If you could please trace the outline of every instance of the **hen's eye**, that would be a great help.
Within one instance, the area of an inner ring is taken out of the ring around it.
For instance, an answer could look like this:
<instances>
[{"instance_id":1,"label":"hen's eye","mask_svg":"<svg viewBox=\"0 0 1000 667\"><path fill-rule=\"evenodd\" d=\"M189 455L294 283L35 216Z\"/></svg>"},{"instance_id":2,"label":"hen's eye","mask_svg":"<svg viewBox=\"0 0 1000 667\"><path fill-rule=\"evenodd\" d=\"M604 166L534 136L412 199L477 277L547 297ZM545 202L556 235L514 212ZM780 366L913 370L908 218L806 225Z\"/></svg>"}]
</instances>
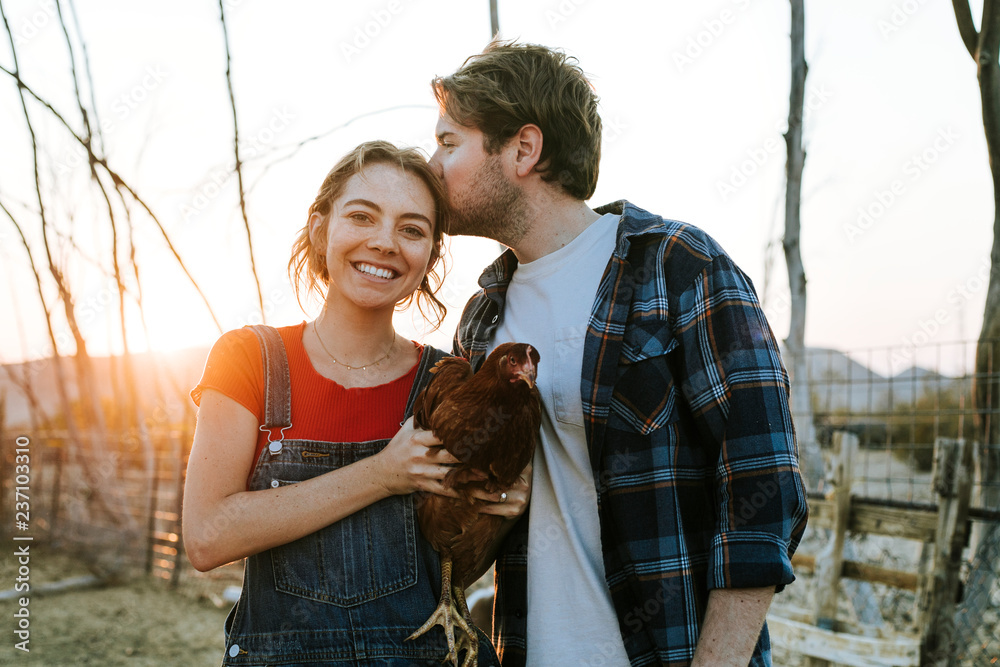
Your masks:
<instances>
[{"instance_id":1,"label":"hen's eye","mask_svg":"<svg viewBox=\"0 0 1000 667\"><path fill-rule=\"evenodd\" d=\"M508 362L512 365L516 364L516 360L514 356L512 355L511 354L508 358Z\"/></svg>"}]
</instances>

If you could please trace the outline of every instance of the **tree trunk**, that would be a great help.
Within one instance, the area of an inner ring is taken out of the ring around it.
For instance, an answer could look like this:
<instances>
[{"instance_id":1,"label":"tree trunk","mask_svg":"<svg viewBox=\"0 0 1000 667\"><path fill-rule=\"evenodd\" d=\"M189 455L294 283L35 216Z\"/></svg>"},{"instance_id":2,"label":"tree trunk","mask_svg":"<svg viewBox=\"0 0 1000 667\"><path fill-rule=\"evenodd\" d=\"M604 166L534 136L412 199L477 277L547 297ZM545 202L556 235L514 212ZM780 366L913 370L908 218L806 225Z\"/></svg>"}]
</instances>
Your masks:
<instances>
[{"instance_id":1,"label":"tree trunk","mask_svg":"<svg viewBox=\"0 0 1000 667\"><path fill-rule=\"evenodd\" d=\"M994 509L1000 506L1000 437L1000 160L1000 28L1000 5L994 0L985 0L980 32L976 31L968 0L952 0L960 35L966 48L977 65L984 128L994 192L993 242L991 252L991 269L982 328L977 346L973 393L976 434L979 441L981 468L981 502L984 507ZM984 526L970 569L966 589L971 592L991 591L996 577L994 564L1000 556L1000 524L989 523ZM970 595L958 610L973 617L982 611ZM959 636L959 646L968 643L972 638Z\"/></svg>"},{"instance_id":2,"label":"tree trunk","mask_svg":"<svg viewBox=\"0 0 1000 667\"><path fill-rule=\"evenodd\" d=\"M977 347L975 393L977 428L981 440L984 482L1000 482L1000 452L996 448L1000 443L1000 325L1000 61L1000 8L994 0L986 0L978 47L978 72L981 94L983 119L994 190L993 243L991 253L991 269L982 328ZM984 484L984 502L993 508L1000 503L1000 491L995 484Z\"/></svg>"},{"instance_id":3,"label":"tree trunk","mask_svg":"<svg viewBox=\"0 0 1000 667\"><path fill-rule=\"evenodd\" d=\"M496 38L499 32L498 5L498 0L490 0L491 30L491 39Z\"/></svg>"},{"instance_id":4,"label":"tree trunk","mask_svg":"<svg viewBox=\"0 0 1000 667\"><path fill-rule=\"evenodd\" d=\"M803 0L791 0L791 83L788 125L785 138L787 148L785 212L785 229L783 246L788 272L791 297L791 319L785 347L791 367L792 387L791 408L803 463L802 467L809 487L816 487L823 470L813 424L804 337L806 308L806 279L800 251L800 219L802 174L806 155L802 145L805 82L808 69L804 53L804 13Z\"/></svg>"}]
</instances>

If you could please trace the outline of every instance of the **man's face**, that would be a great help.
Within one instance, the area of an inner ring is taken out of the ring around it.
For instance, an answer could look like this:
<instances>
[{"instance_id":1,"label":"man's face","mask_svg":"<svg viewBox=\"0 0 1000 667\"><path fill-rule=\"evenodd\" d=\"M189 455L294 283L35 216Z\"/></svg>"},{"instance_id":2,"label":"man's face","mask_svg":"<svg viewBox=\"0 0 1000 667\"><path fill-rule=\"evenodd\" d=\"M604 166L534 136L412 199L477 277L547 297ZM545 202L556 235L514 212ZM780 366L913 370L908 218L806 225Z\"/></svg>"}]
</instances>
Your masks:
<instances>
[{"instance_id":1,"label":"man's face","mask_svg":"<svg viewBox=\"0 0 1000 667\"><path fill-rule=\"evenodd\" d=\"M431 166L443 179L453 211L450 231L451 235L468 235L492 238L507 245L514 245L523 237L526 230L525 212L527 208L523 191L508 178L504 167L505 149L494 155L485 151L483 133L478 129L457 124L446 115L442 115L437 124L435 133L438 147L430 161Z\"/></svg>"}]
</instances>

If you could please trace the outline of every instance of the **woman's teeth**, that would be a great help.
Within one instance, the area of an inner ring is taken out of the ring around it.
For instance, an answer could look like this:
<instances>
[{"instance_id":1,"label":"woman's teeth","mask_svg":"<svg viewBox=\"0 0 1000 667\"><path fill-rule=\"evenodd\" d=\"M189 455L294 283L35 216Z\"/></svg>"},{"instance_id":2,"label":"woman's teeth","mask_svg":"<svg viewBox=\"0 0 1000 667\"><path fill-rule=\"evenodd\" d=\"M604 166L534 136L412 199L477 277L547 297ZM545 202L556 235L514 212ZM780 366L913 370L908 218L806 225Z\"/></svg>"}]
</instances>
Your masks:
<instances>
[{"instance_id":1,"label":"woman's teeth","mask_svg":"<svg viewBox=\"0 0 1000 667\"><path fill-rule=\"evenodd\" d=\"M384 269L363 263L354 264L356 269L363 273L385 279L391 279L395 277L395 272L387 269Z\"/></svg>"}]
</instances>

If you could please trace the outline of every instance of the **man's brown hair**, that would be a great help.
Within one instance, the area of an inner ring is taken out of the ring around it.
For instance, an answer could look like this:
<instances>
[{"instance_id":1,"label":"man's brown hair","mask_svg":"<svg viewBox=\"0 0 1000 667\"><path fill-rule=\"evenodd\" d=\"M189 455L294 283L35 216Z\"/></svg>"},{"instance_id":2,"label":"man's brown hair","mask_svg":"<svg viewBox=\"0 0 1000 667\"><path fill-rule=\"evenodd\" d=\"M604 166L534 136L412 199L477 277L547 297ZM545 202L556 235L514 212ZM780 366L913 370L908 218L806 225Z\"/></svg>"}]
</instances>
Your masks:
<instances>
[{"instance_id":1,"label":"man's brown hair","mask_svg":"<svg viewBox=\"0 0 1000 667\"><path fill-rule=\"evenodd\" d=\"M432 86L442 112L458 124L477 128L484 133L484 150L495 155L525 124L536 124L543 135L542 151L537 169L544 181L559 183L567 193L580 200L590 199L596 187L600 156L602 123L597 111L598 98L575 58L544 46L493 40L481 54L473 55L452 75L434 78Z\"/></svg>"}]
</instances>

